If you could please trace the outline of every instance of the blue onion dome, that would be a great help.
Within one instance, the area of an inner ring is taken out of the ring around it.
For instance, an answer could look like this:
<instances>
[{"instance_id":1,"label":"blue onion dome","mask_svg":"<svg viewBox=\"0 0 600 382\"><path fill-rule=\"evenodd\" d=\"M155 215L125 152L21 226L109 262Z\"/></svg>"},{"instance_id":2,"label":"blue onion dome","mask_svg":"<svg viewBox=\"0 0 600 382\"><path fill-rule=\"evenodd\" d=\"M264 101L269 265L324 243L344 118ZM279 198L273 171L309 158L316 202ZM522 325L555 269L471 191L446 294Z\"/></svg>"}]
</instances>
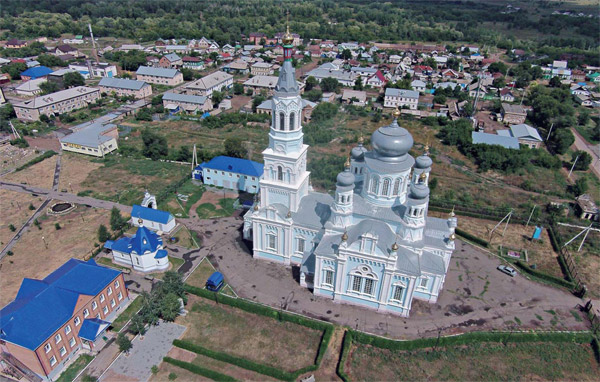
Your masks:
<instances>
[{"instance_id":1,"label":"blue onion dome","mask_svg":"<svg viewBox=\"0 0 600 382\"><path fill-rule=\"evenodd\" d=\"M364 140L362 136L361 136L358 141L358 146L352 148L351 152L351 156L353 160L361 161L364 159L364 155L368 150L363 146Z\"/></svg>"},{"instance_id":2,"label":"blue onion dome","mask_svg":"<svg viewBox=\"0 0 600 382\"><path fill-rule=\"evenodd\" d=\"M411 187L411 195L410 195L412 199L425 199L429 196L430 192L429 188L427 185L423 184L413 184Z\"/></svg>"},{"instance_id":3,"label":"blue onion dome","mask_svg":"<svg viewBox=\"0 0 600 382\"><path fill-rule=\"evenodd\" d=\"M415 167L419 169L426 169L431 167L432 165L432 159L427 155L422 155L416 158L416 160Z\"/></svg>"},{"instance_id":4,"label":"blue onion dome","mask_svg":"<svg viewBox=\"0 0 600 382\"><path fill-rule=\"evenodd\" d=\"M414 141L412 136L406 129L399 126L397 119L400 114L399 110L394 111L394 120L390 125L381 127L372 134L371 141L374 151L377 157L385 161L394 161L401 160L409 151L412 148Z\"/></svg>"},{"instance_id":5,"label":"blue onion dome","mask_svg":"<svg viewBox=\"0 0 600 382\"><path fill-rule=\"evenodd\" d=\"M349 158L346 162L345 166L345 170L339 173L336 180L337 180L337 186L343 187L354 186L355 181L355 177L350 170L350 165Z\"/></svg>"}]
</instances>

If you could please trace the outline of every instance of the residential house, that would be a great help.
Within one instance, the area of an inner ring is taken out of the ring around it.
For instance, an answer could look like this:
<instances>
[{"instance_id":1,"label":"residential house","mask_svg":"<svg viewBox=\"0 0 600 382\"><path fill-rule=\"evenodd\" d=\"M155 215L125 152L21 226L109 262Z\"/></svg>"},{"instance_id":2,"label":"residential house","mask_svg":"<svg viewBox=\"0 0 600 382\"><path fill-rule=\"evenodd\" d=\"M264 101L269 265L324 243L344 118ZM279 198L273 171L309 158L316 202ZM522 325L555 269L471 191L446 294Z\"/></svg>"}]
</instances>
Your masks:
<instances>
[{"instance_id":1,"label":"residential house","mask_svg":"<svg viewBox=\"0 0 600 382\"><path fill-rule=\"evenodd\" d=\"M593 107L594 104L592 98L586 95L582 95L576 94L574 97L575 102L585 107Z\"/></svg>"},{"instance_id":2,"label":"residential house","mask_svg":"<svg viewBox=\"0 0 600 382\"><path fill-rule=\"evenodd\" d=\"M452 69L446 69L441 72L442 79L456 79L460 78L460 74Z\"/></svg>"},{"instance_id":3,"label":"residential house","mask_svg":"<svg viewBox=\"0 0 600 382\"><path fill-rule=\"evenodd\" d=\"M430 66L422 65L415 65L413 69L415 75L420 77L423 76L430 76L433 74L433 70Z\"/></svg>"},{"instance_id":4,"label":"residential house","mask_svg":"<svg viewBox=\"0 0 600 382\"><path fill-rule=\"evenodd\" d=\"M516 137L485 133L481 132L473 131L472 134L472 143L475 144L498 145L508 149L519 149L519 142Z\"/></svg>"},{"instance_id":5,"label":"residential house","mask_svg":"<svg viewBox=\"0 0 600 382\"><path fill-rule=\"evenodd\" d=\"M391 64L398 64L402 61L402 57L394 54L389 56L388 61Z\"/></svg>"},{"instance_id":6,"label":"residential house","mask_svg":"<svg viewBox=\"0 0 600 382\"><path fill-rule=\"evenodd\" d=\"M424 81L418 80L414 80L411 82L411 86L413 90L420 92L424 92L426 89L426 84Z\"/></svg>"},{"instance_id":7,"label":"residential house","mask_svg":"<svg viewBox=\"0 0 600 382\"><path fill-rule=\"evenodd\" d=\"M250 193L257 193L259 189L259 182L264 170L263 164L245 159L223 156L217 156L209 161L199 165L193 170L192 175L193 179L201 180L204 184L230 189L239 190Z\"/></svg>"},{"instance_id":8,"label":"residential house","mask_svg":"<svg viewBox=\"0 0 600 382\"><path fill-rule=\"evenodd\" d=\"M26 96L33 96L43 93L39 86L41 84L47 81L47 78L38 78L36 79L30 80L22 83L22 84L15 88L15 92L19 95Z\"/></svg>"},{"instance_id":9,"label":"residential house","mask_svg":"<svg viewBox=\"0 0 600 382\"><path fill-rule=\"evenodd\" d=\"M316 58L321 57L322 51L321 52L321 47L318 45L310 45L307 47L307 51L310 53L311 57L315 57Z\"/></svg>"},{"instance_id":10,"label":"residential house","mask_svg":"<svg viewBox=\"0 0 600 382\"><path fill-rule=\"evenodd\" d=\"M143 51L144 49L144 47L142 45L138 44L123 44L118 50L126 52L133 51Z\"/></svg>"},{"instance_id":11,"label":"residential house","mask_svg":"<svg viewBox=\"0 0 600 382\"><path fill-rule=\"evenodd\" d=\"M335 64L331 63L326 63L306 73L305 77L312 76L320 82L322 79L330 77L336 79L340 82L342 86L346 86L350 87L354 86L356 79L358 76L357 74L350 71L345 71L338 68Z\"/></svg>"},{"instance_id":12,"label":"residential house","mask_svg":"<svg viewBox=\"0 0 600 382\"><path fill-rule=\"evenodd\" d=\"M248 64L247 62L240 60L238 60L226 65L222 68L224 72L244 75L248 73L249 73L249 69Z\"/></svg>"},{"instance_id":13,"label":"residential house","mask_svg":"<svg viewBox=\"0 0 600 382\"><path fill-rule=\"evenodd\" d=\"M511 103L515 101L515 98L511 91L512 90L508 88L504 88L499 91L501 101Z\"/></svg>"},{"instance_id":14,"label":"residential house","mask_svg":"<svg viewBox=\"0 0 600 382\"><path fill-rule=\"evenodd\" d=\"M260 45L262 40L266 40L267 37L266 34L258 32L253 32L249 34L249 36L248 41L256 45Z\"/></svg>"},{"instance_id":15,"label":"residential house","mask_svg":"<svg viewBox=\"0 0 600 382\"><path fill-rule=\"evenodd\" d=\"M478 97L479 99L483 98L487 95L489 91L487 87L483 85L478 82L474 82L476 83L469 84L467 88L469 93L470 97L474 98ZM451 86L453 90L458 84L453 85L455 86ZM447 83L450 84L455 84L453 83Z\"/></svg>"},{"instance_id":16,"label":"residential house","mask_svg":"<svg viewBox=\"0 0 600 382\"><path fill-rule=\"evenodd\" d=\"M582 194L576 198L579 214L579 218L594 221L599 221L600 214L599 209L595 203L593 198L588 194Z\"/></svg>"},{"instance_id":17,"label":"residential house","mask_svg":"<svg viewBox=\"0 0 600 382\"><path fill-rule=\"evenodd\" d=\"M538 148L543 144L543 140L537 130L533 127L526 124L519 124L517 125L511 125L510 129L504 130L497 130L497 134L499 135L517 138L520 144L526 146L530 148Z\"/></svg>"},{"instance_id":18,"label":"residential house","mask_svg":"<svg viewBox=\"0 0 600 382\"><path fill-rule=\"evenodd\" d=\"M225 44L221 49L222 52L225 53L234 54L236 50L237 49L233 46L229 44Z\"/></svg>"},{"instance_id":19,"label":"residential house","mask_svg":"<svg viewBox=\"0 0 600 382\"><path fill-rule=\"evenodd\" d=\"M48 81L56 83L60 89L64 89L65 88L64 81L64 75L67 73L73 72L77 72L77 71L73 69L64 68L55 71L51 73L46 77Z\"/></svg>"},{"instance_id":20,"label":"residential house","mask_svg":"<svg viewBox=\"0 0 600 382\"><path fill-rule=\"evenodd\" d=\"M74 38L70 39L64 39L62 40L64 44L83 44L85 41L83 35L76 35Z\"/></svg>"},{"instance_id":21,"label":"residential house","mask_svg":"<svg viewBox=\"0 0 600 382\"><path fill-rule=\"evenodd\" d=\"M132 208L131 217L131 225L138 227L144 227L157 232L158 234L172 232L177 225L175 219L171 213L152 208L140 206L134 204Z\"/></svg>"},{"instance_id":22,"label":"residential house","mask_svg":"<svg viewBox=\"0 0 600 382\"><path fill-rule=\"evenodd\" d=\"M373 75L378 71L377 68L367 67L351 67L350 70L353 73L361 77L366 78L367 78Z\"/></svg>"},{"instance_id":23,"label":"residential house","mask_svg":"<svg viewBox=\"0 0 600 382\"><path fill-rule=\"evenodd\" d=\"M110 77L116 77L118 73L116 65L101 62L99 63L79 63L75 63L69 64L68 68L78 71L85 79L93 78Z\"/></svg>"},{"instance_id":24,"label":"residential house","mask_svg":"<svg viewBox=\"0 0 600 382\"><path fill-rule=\"evenodd\" d=\"M20 380L37 381L53 381L81 351L96 351L106 343L104 333L111 323L128 303L129 296L122 273L116 269L100 266L92 259L86 261L71 259L43 279L39 280L27 278L23 280L14 300L0 310L0 348L2 363L10 365L12 370L18 374Z\"/></svg>"},{"instance_id":25,"label":"residential house","mask_svg":"<svg viewBox=\"0 0 600 382\"><path fill-rule=\"evenodd\" d=\"M159 67L160 58L155 56L147 56L146 59L147 65L145 66L154 67Z\"/></svg>"},{"instance_id":26,"label":"residential house","mask_svg":"<svg viewBox=\"0 0 600 382\"><path fill-rule=\"evenodd\" d=\"M514 105L506 103L502 103L502 108L501 113L504 123L508 124L512 124L516 125L525 123L525 121L527 114L523 107L520 105Z\"/></svg>"},{"instance_id":27,"label":"residential house","mask_svg":"<svg viewBox=\"0 0 600 382\"><path fill-rule=\"evenodd\" d=\"M183 112L195 114L209 111L213 109L212 101L208 97L175 93L171 92L167 92L163 94L163 107L173 113Z\"/></svg>"},{"instance_id":28,"label":"residential house","mask_svg":"<svg viewBox=\"0 0 600 382\"><path fill-rule=\"evenodd\" d=\"M31 68L30 68L26 70L20 74L22 80L26 80L24 81L31 80L41 78L46 78L49 74L53 72L53 70L45 66L39 66Z\"/></svg>"},{"instance_id":29,"label":"residential house","mask_svg":"<svg viewBox=\"0 0 600 382\"><path fill-rule=\"evenodd\" d=\"M202 70L205 68L204 63L199 57L185 56L182 58L182 62L183 68L194 70Z\"/></svg>"},{"instance_id":30,"label":"residential house","mask_svg":"<svg viewBox=\"0 0 600 382\"><path fill-rule=\"evenodd\" d=\"M103 157L107 154L118 149L118 127L114 124L105 124L101 122L94 122L92 121L78 125L76 131L59 139L62 150L98 157Z\"/></svg>"},{"instance_id":31,"label":"residential house","mask_svg":"<svg viewBox=\"0 0 600 382\"><path fill-rule=\"evenodd\" d=\"M164 47L164 51L174 53L186 54L190 52L190 48L186 45L167 45Z\"/></svg>"},{"instance_id":32,"label":"residential house","mask_svg":"<svg viewBox=\"0 0 600 382\"><path fill-rule=\"evenodd\" d=\"M99 89L81 86L41 96L36 97L30 100L14 103L14 109L18 119L25 121L37 121L42 114L49 116L62 114L85 107L94 102L101 97Z\"/></svg>"},{"instance_id":33,"label":"residential house","mask_svg":"<svg viewBox=\"0 0 600 382\"><path fill-rule=\"evenodd\" d=\"M254 76L256 76L260 75L265 76L272 75L274 72L273 66L271 63L263 62L257 62L252 65L250 69L250 73Z\"/></svg>"},{"instance_id":34,"label":"residential house","mask_svg":"<svg viewBox=\"0 0 600 382\"><path fill-rule=\"evenodd\" d=\"M159 66L163 68L178 68L182 66L183 62L181 58L175 53L170 53L160 58L159 62Z\"/></svg>"},{"instance_id":35,"label":"residential house","mask_svg":"<svg viewBox=\"0 0 600 382\"><path fill-rule=\"evenodd\" d=\"M582 70L572 70L571 72L572 80L575 81L581 82L585 81L586 77L586 73Z\"/></svg>"},{"instance_id":36,"label":"residential house","mask_svg":"<svg viewBox=\"0 0 600 382\"><path fill-rule=\"evenodd\" d=\"M153 68L145 66L140 66L136 72L136 77L138 81L144 81L153 84L157 84L171 86L175 86L184 82L182 73L175 69L159 68Z\"/></svg>"},{"instance_id":37,"label":"residential house","mask_svg":"<svg viewBox=\"0 0 600 382\"><path fill-rule=\"evenodd\" d=\"M214 91L222 91L230 88L233 84L233 75L221 71L216 71L189 84L185 87L184 92L191 95L197 95L211 97Z\"/></svg>"},{"instance_id":38,"label":"residential house","mask_svg":"<svg viewBox=\"0 0 600 382\"><path fill-rule=\"evenodd\" d=\"M5 98L3 89L0 86L0 105L4 104L5 102L6 104L6 98Z\"/></svg>"},{"instance_id":39,"label":"residential house","mask_svg":"<svg viewBox=\"0 0 600 382\"><path fill-rule=\"evenodd\" d=\"M391 88L387 88L385 92L384 101L384 107L397 108L407 108L412 110L416 110L418 105L419 96L419 92L412 90L401 89Z\"/></svg>"},{"instance_id":40,"label":"residential house","mask_svg":"<svg viewBox=\"0 0 600 382\"><path fill-rule=\"evenodd\" d=\"M58 56L63 55L70 54L76 57L80 56L79 50L67 44L62 44L64 45L58 45L54 50L54 55Z\"/></svg>"},{"instance_id":41,"label":"residential house","mask_svg":"<svg viewBox=\"0 0 600 382\"><path fill-rule=\"evenodd\" d=\"M115 78L109 78L105 77L100 80L99 85L101 92L106 93L114 93L120 96L133 96L137 99L145 98L152 94L152 89L151 85L143 81L129 79Z\"/></svg>"},{"instance_id":42,"label":"residential house","mask_svg":"<svg viewBox=\"0 0 600 382\"><path fill-rule=\"evenodd\" d=\"M5 48L10 49L18 49L26 47L28 44L28 42L24 40L15 39L13 38L14 39L9 39L6 43Z\"/></svg>"},{"instance_id":43,"label":"residential house","mask_svg":"<svg viewBox=\"0 0 600 382\"><path fill-rule=\"evenodd\" d=\"M252 90L256 94L262 90L266 90L268 95L271 95L274 91L276 85L278 81L278 77L274 76L267 76L260 75L252 77L243 83L245 92Z\"/></svg>"},{"instance_id":44,"label":"residential house","mask_svg":"<svg viewBox=\"0 0 600 382\"><path fill-rule=\"evenodd\" d=\"M358 106L365 106L367 99L367 95L365 91L361 91L346 89L344 89L342 95L342 103L346 104L350 104Z\"/></svg>"},{"instance_id":45,"label":"residential house","mask_svg":"<svg viewBox=\"0 0 600 382\"><path fill-rule=\"evenodd\" d=\"M366 85L370 86L374 88L382 88L387 82L387 80L380 70L377 70L374 74L369 77L366 82Z\"/></svg>"}]
</instances>

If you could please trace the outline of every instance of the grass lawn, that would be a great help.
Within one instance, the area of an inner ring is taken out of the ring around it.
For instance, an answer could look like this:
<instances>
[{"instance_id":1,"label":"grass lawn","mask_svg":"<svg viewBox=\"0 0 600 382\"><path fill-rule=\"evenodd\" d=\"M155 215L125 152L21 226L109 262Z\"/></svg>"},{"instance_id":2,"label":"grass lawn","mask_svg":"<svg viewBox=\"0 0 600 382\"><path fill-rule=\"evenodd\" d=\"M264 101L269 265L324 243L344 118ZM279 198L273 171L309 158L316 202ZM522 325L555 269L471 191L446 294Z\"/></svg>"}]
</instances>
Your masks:
<instances>
[{"instance_id":1,"label":"grass lawn","mask_svg":"<svg viewBox=\"0 0 600 382\"><path fill-rule=\"evenodd\" d=\"M185 282L190 285L201 288L204 288L207 280L214 271L215 273L215 269L207 258L204 258L192 273L188 277Z\"/></svg>"},{"instance_id":2,"label":"grass lawn","mask_svg":"<svg viewBox=\"0 0 600 382\"><path fill-rule=\"evenodd\" d=\"M119 332L123 327L133 316L141 308L142 304L142 300L141 296L137 296L123 312L113 321L112 325L112 331Z\"/></svg>"},{"instance_id":3,"label":"grass lawn","mask_svg":"<svg viewBox=\"0 0 600 382\"><path fill-rule=\"evenodd\" d=\"M118 269L122 270L126 270L130 268L125 267L125 266L114 263L113 262L111 258L106 257L102 257L100 258L95 258L96 263L109 267Z\"/></svg>"},{"instance_id":4,"label":"grass lawn","mask_svg":"<svg viewBox=\"0 0 600 382\"><path fill-rule=\"evenodd\" d=\"M195 249L198 248L199 243L197 243L189 230L184 226L180 225L178 230L170 236L177 238L176 244L179 246L191 249Z\"/></svg>"},{"instance_id":5,"label":"grass lawn","mask_svg":"<svg viewBox=\"0 0 600 382\"><path fill-rule=\"evenodd\" d=\"M87 354L82 354L65 370L64 370L56 382L69 382L73 381L80 371L88 365L95 357Z\"/></svg>"},{"instance_id":6,"label":"grass lawn","mask_svg":"<svg viewBox=\"0 0 600 382\"><path fill-rule=\"evenodd\" d=\"M306 327L288 322L280 322L275 319L254 314L194 296L190 296L188 304L189 312L187 316L178 318L177 322L188 327L182 339L197 343L207 348L220 351L225 351L233 355L246 358L255 362L280 368L291 372L313 364L316 356L322 335L322 331L310 329Z\"/></svg>"},{"instance_id":7,"label":"grass lawn","mask_svg":"<svg viewBox=\"0 0 600 382\"><path fill-rule=\"evenodd\" d=\"M177 271L181 265L186 261L180 258L169 256L169 260L172 265L170 269L167 270L173 271ZM158 272L150 274L151 276L157 279L162 279L164 276L165 272Z\"/></svg>"},{"instance_id":8,"label":"grass lawn","mask_svg":"<svg viewBox=\"0 0 600 382\"><path fill-rule=\"evenodd\" d=\"M514 343L507 346L493 343L476 343L464 346L444 348L437 352L427 349L404 352L392 351L354 343L344 369L352 381L395 380L404 380L408 381L419 380L493 381L500 380L567 380L590 381L596 380L600 369L595 359L591 346L587 344L543 342L545 343Z\"/></svg>"},{"instance_id":9,"label":"grass lawn","mask_svg":"<svg viewBox=\"0 0 600 382\"><path fill-rule=\"evenodd\" d=\"M223 217L231 216L234 212L233 204L236 199L230 198L223 198L225 199L220 199L217 206L211 203L204 203L199 205L196 209L197 214L200 219Z\"/></svg>"},{"instance_id":10,"label":"grass lawn","mask_svg":"<svg viewBox=\"0 0 600 382\"><path fill-rule=\"evenodd\" d=\"M189 211L193 204L197 202L202 196L205 190L204 185L198 185L193 183L192 179L189 179L177 190L180 194L188 196L188 200L184 201L177 199L177 194L171 194L164 200L158 202L159 209L168 211L178 217L189 217Z\"/></svg>"}]
</instances>

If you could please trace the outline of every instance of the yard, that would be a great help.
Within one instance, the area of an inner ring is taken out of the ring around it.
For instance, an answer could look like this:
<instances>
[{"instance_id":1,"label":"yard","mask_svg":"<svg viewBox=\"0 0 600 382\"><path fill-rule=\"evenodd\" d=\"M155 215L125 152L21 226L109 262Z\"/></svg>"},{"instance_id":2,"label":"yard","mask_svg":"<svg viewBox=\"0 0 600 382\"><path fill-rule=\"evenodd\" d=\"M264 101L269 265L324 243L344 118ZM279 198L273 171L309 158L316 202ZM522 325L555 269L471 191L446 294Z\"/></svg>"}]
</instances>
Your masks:
<instances>
[{"instance_id":1,"label":"yard","mask_svg":"<svg viewBox=\"0 0 600 382\"><path fill-rule=\"evenodd\" d=\"M207 280L211 274L215 272L215 268L210 262L208 258L204 258L186 280L185 280L187 284L200 288L204 288Z\"/></svg>"},{"instance_id":2,"label":"yard","mask_svg":"<svg viewBox=\"0 0 600 382\"><path fill-rule=\"evenodd\" d=\"M108 226L110 211L86 207L79 204L76 209L64 215L58 216L44 214L38 219L39 227L33 224L12 249L13 255L4 257L2 263L0 282L0 305L4 305L14 298L24 277L39 279L43 278L71 258L86 259L90 256L97 240L97 231L100 224ZM56 224L60 226L58 230Z\"/></svg>"},{"instance_id":3,"label":"yard","mask_svg":"<svg viewBox=\"0 0 600 382\"><path fill-rule=\"evenodd\" d=\"M53 156L20 171L18 171L5 175L2 179L9 182L26 184L32 186L49 189L51 189L53 185L54 173L56 165L57 156Z\"/></svg>"},{"instance_id":4,"label":"yard","mask_svg":"<svg viewBox=\"0 0 600 382\"><path fill-rule=\"evenodd\" d=\"M194 296L190 295L188 303L189 314L184 317L179 317L176 322L189 327L183 336L184 340L192 341L210 349L221 351L256 362L292 372L306 366L313 364L317 353L321 338L323 332L288 322L281 322L271 318L246 312L226 305L216 303Z\"/></svg>"},{"instance_id":5,"label":"yard","mask_svg":"<svg viewBox=\"0 0 600 382\"><path fill-rule=\"evenodd\" d=\"M0 208L3 217L0 221L0 247L5 245L15 234L17 230L21 227L34 212L35 211L29 209L29 205L31 204L35 207L42 203L38 198L31 195L2 189L0 192Z\"/></svg>"},{"instance_id":6,"label":"yard","mask_svg":"<svg viewBox=\"0 0 600 382\"><path fill-rule=\"evenodd\" d=\"M102 167L102 164L91 160L91 157L79 154L64 152L61 161L61 171L59 183L59 190L66 190L70 193L76 194L86 189L82 185L93 171Z\"/></svg>"},{"instance_id":7,"label":"yard","mask_svg":"<svg viewBox=\"0 0 600 382\"><path fill-rule=\"evenodd\" d=\"M410 351L392 351L354 343L344 369L352 381L370 381L377 380L384 381L401 380L405 381L424 380L486 381L545 380L565 380L592 381L596 380L600 369L594 358L594 354L590 345L573 343L538 343L524 342L505 345L496 343L474 343L469 345L443 348L436 351L429 349Z\"/></svg>"}]
</instances>

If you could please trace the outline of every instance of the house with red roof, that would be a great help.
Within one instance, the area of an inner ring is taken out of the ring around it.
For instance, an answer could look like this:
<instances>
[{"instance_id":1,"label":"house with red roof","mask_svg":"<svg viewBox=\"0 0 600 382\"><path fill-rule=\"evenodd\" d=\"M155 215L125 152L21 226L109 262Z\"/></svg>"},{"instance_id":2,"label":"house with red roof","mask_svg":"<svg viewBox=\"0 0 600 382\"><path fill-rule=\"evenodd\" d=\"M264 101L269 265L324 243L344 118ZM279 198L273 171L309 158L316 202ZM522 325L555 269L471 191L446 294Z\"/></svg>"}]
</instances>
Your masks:
<instances>
[{"instance_id":1,"label":"house with red roof","mask_svg":"<svg viewBox=\"0 0 600 382\"><path fill-rule=\"evenodd\" d=\"M382 88L387 82L387 81L383 74L380 70L377 70L376 72L367 79L366 84L374 88Z\"/></svg>"}]
</instances>

